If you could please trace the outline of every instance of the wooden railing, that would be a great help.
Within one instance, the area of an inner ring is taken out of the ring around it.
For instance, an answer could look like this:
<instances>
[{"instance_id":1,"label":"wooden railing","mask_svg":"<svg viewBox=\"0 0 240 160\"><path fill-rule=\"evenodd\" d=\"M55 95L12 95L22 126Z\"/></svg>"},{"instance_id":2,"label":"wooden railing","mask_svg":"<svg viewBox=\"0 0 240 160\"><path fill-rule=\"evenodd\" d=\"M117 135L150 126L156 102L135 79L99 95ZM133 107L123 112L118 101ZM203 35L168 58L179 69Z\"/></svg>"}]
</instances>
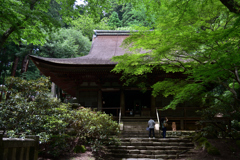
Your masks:
<instances>
[{"instance_id":1,"label":"wooden railing","mask_svg":"<svg viewBox=\"0 0 240 160\"><path fill-rule=\"evenodd\" d=\"M37 136L28 136L28 137L24 139L20 138L4 138L2 133L1 135L0 133L0 160L37 160L38 158L38 153L39 137Z\"/></svg>"},{"instance_id":2,"label":"wooden railing","mask_svg":"<svg viewBox=\"0 0 240 160\"><path fill-rule=\"evenodd\" d=\"M119 118L119 125L121 122L121 109L120 107Z\"/></svg>"}]
</instances>

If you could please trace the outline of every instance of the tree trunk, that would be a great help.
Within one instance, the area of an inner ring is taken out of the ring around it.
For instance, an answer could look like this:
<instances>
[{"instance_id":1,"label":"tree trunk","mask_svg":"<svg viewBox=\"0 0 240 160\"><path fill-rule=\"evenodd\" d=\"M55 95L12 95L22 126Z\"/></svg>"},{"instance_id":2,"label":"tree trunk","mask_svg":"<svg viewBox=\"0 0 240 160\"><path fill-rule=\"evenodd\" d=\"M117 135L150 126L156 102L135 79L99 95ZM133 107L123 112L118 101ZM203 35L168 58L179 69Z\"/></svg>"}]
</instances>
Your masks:
<instances>
[{"instance_id":1,"label":"tree trunk","mask_svg":"<svg viewBox=\"0 0 240 160\"><path fill-rule=\"evenodd\" d=\"M0 103L2 100L2 91L0 91Z\"/></svg>"},{"instance_id":2,"label":"tree trunk","mask_svg":"<svg viewBox=\"0 0 240 160\"><path fill-rule=\"evenodd\" d=\"M24 55L22 62L21 73L23 73L27 71L29 60L28 59L28 55L26 55L25 57Z\"/></svg>"},{"instance_id":3,"label":"tree trunk","mask_svg":"<svg viewBox=\"0 0 240 160\"><path fill-rule=\"evenodd\" d=\"M16 72L19 58L20 57L14 56L14 61L12 67L12 69L11 76L15 77Z\"/></svg>"},{"instance_id":4,"label":"tree trunk","mask_svg":"<svg viewBox=\"0 0 240 160\"><path fill-rule=\"evenodd\" d=\"M4 60L1 60L0 63L0 76L2 74L3 70L4 66L3 68L4 64ZM6 53L6 48L1 49L3 50L0 49L0 53L2 57L5 57ZM3 82L3 84L4 84L4 83Z\"/></svg>"}]
</instances>

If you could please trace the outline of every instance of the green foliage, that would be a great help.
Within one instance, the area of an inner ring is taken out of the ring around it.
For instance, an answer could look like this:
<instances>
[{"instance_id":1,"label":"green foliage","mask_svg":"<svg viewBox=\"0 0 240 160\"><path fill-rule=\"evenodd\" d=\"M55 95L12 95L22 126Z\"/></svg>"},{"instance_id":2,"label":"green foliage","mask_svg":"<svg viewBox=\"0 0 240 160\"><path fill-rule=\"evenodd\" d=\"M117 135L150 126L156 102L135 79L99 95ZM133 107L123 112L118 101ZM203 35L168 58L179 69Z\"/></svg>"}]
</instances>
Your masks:
<instances>
[{"instance_id":1,"label":"green foliage","mask_svg":"<svg viewBox=\"0 0 240 160\"><path fill-rule=\"evenodd\" d=\"M19 46L13 43L7 43L5 46L5 48L1 50L0 48L0 62L1 60L0 67L0 84L4 84L4 81L5 77L10 76L11 74L11 70L14 59L14 57L16 54L16 53L20 52L20 50Z\"/></svg>"},{"instance_id":2,"label":"green foliage","mask_svg":"<svg viewBox=\"0 0 240 160\"><path fill-rule=\"evenodd\" d=\"M80 110L72 112L72 120L73 120L70 124L72 129L73 128L76 132L78 137L79 136L81 138L87 137L91 139L93 139L94 138L99 140L104 139L108 139L112 134L116 134L119 133L119 129L118 124L114 121L111 120L112 118L113 117L106 114L102 114L101 112L92 112L90 109L86 108L85 108ZM74 120L77 119L78 121Z\"/></svg>"},{"instance_id":3,"label":"green foliage","mask_svg":"<svg viewBox=\"0 0 240 160\"><path fill-rule=\"evenodd\" d=\"M8 41L12 41L19 44L19 41L26 41L29 45L30 43L37 44L41 44L45 43L45 39L49 33L61 27L64 23L68 24L71 23L73 17L77 17L79 13L79 10L88 12L92 17L98 17L103 14L102 10L107 11L110 7L110 2L108 1L88 0L88 4L87 7L78 6L74 6L75 0L42 0L30 1L0 0L0 9L2 12L0 22L1 27L0 32L0 48Z\"/></svg>"},{"instance_id":4,"label":"green foliage","mask_svg":"<svg viewBox=\"0 0 240 160\"><path fill-rule=\"evenodd\" d=\"M236 143L239 148L240 148L240 140L237 140Z\"/></svg>"},{"instance_id":5,"label":"green foliage","mask_svg":"<svg viewBox=\"0 0 240 160\"><path fill-rule=\"evenodd\" d=\"M128 26L145 26L145 27L149 26L149 27L153 26L154 22L154 17L153 15L149 16L146 15L146 9L143 5L140 9L135 10L131 4L132 3L129 3L123 8L124 12L122 16L121 22L121 26L125 27Z\"/></svg>"},{"instance_id":6,"label":"green foliage","mask_svg":"<svg viewBox=\"0 0 240 160\"><path fill-rule=\"evenodd\" d=\"M75 145L74 152L75 153L85 153L86 151L86 147L83 145L77 145L76 147Z\"/></svg>"},{"instance_id":7,"label":"green foliage","mask_svg":"<svg viewBox=\"0 0 240 160\"><path fill-rule=\"evenodd\" d=\"M201 133L193 133L192 138L193 136L193 141L197 141L198 140L202 137Z\"/></svg>"},{"instance_id":8,"label":"green foliage","mask_svg":"<svg viewBox=\"0 0 240 160\"><path fill-rule=\"evenodd\" d=\"M94 22L94 19L87 15L80 15L80 16L72 21L73 28L79 31L80 30L84 36L88 37L91 41L92 39L92 37L94 33L94 30L109 30L110 28L107 24L107 19L105 18L101 19L101 21L97 23Z\"/></svg>"},{"instance_id":9,"label":"green foliage","mask_svg":"<svg viewBox=\"0 0 240 160\"><path fill-rule=\"evenodd\" d=\"M46 151L45 152L50 155L54 157L58 157L63 153L71 152L73 146L71 146L71 145L76 138L73 137L65 134L61 134L63 135L53 135L50 139L48 143L44 144L45 146Z\"/></svg>"},{"instance_id":10,"label":"green foliage","mask_svg":"<svg viewBox=\"0 0 240 160\"><path fill-rule=\"evenodd\" d=\"M0 8L3 14L2 14L0 23L2 27L1 28L0 33L1 37L0 41L1 46L7 41L13 41L18 44L20 40L25 40L32 43L36 44L40 44L45 41L44 39L46 35L46 31L51 31L55 28L60 26L59 21L55 19L50 15L48 13L49 6L51 1L49 0L43 2L42 0L32 1L23 1L25 2L11 0L9 1L1 0L1 4ZM67 2L64 0L62 0L61 6L62 10L57 10L63 20L67 20L63 12L66 12L66 9L73 5L73 0ZM74 11L69 10L70 14ZM57 2L60 3L60 1Z\"/></svg>"},{"instance_id":11,"label":"green foliage","mask_svg":"<svg viewBox=\"0 0 240 160\"><path fill-rule=\"evenodd\" d=\"M198 105L208 108L201 113L207 119L212 119L218 113L223 113L224 117L237 120L239 119L239 88L240 84L239 77L240 66L239 45L240 40L239 37L240 29L239 31L240 18L238 13L235 9L240 7L236 1L232 7L217 0L196 1L190 0L185 1L181 0L167 1L161 1L161 4L157 1L146 4L150 1L142 2L135 0L131 2L134 7L143 5L149 9L147 13L154 12L157 16L155 20L156 24L153 31L142 28L124 41L124 46L130 50L130 52L139 54L126 54L112 59L118 63L113 71L117 73L123 73L122 79L126 81L125 85L135 84L140 79L145 76L144 82L146 86L152 87L154 96L162 93L166 96L174 95L174 100L163 109L173 108L174 109L181 103L188 101L192 101L193 98L203 100ZM148 84L148 80L150 74L159 74L156 71L168 73L174 73L182 78L167 78L154 84ZM142 54L143 50L146 53Z\"/></svg>"},{"instance_id":12,"label":"green foliage","mask_svg":"<svg viewBox=\"0 0 240 160\"><path fill-rule=\"evenodd\" d=\"M51 134L61 132L63 132L68 124L66 121L68 115L62 115L61 112L68 112L69 105L65 104L61 104L58 100L48 98L49 83L48 79L41 78L36 80L28 81L18 78L10 77L6 79L6 87L9 89L6 91L11 92L11 97L0 103L1 112L0 113L1 117L0 119L1 125L0 127L6 130L13 130L18 134L29 130L31 134L38 134L42 132L46 132L47 134Z\"/></svg>"},{"instance_id":13,"label":"green foliage","mask_svg":"<svg viewBox=\"0 0 240 160\"><path fill-rule=\"evenodd\" d=\"M110 27L110 28L114 30L116 28L121 26L121 24L120 20L118 16L118 13L117 12L113 12L109 19L108 24Z\"/></svg>"},{"instance_id":14,"label":"green foliage","mask_svg":"<svg viewBox=\"0 0 240 160\"><path fill-rule=\"evenodd\" d=\"M57 156L64 152L72 152L75 146L80 141L87 142L91 144L94 150L99 149L104 142L113 143L117 141L116 139L109 139L109 136L116 135L120 132L117 122L113 121L111 116L98 112L94 112L89 109L72 110L71 104L62 103L58 100L50 97L49 89L50 87L49 79L45 78L41 78L34 80L27 81L20 78L8 77L6 80L6 86L0 89L6 92L11 93L10 96L6 96L5 100L0 103L0 128L7 131L11 137L17 134L24 136L29 134L34 135L39 135L42 147L42 152L49 154L56 157Z\"/></svg>"},{"instance_id":15,"label":"green foliage","mask_svg":"<svg viewBox=\"0 0 240 160\"><path fill-rule=\"evenodd\" d=\"M20 77L27 80L34 80L39 78L42 77L39 70L37 68L34 64L31 64L34 62L30 61L29 64L30 62L28 69L28 71L21 74Z\"/></svg>"},{"instance_id":16,"label":"green foliage","mask_svg":"<svg viewBox=\"0 0 240 160\"><path fill-rule=\"evenodd\" d=\"M207 148L207 150L208 154L213 155L220 155L220 153L218 149L215 147L211 146Z\"/></svg>"},{"instance_id":17,"label":"green foliage","mask_svg":"<svg viewBox=\"0 0 240 160\"><path fill-rule=\"evenodd\" d=\"M14 130L10 130L8 131L7 132L7 136L11 138L17 138L17 136Z\"/></svg>"},{"instance_id":18,"label":"green foliage","mask_svg":"<svg viewBox=\"0 0 240 160\"><path fill-rule=\"evenodd\" d=\"M102 1L96 0L85 0L83 1L88 3L86 5L74 6L79 9L80 9L82 14L86 14L90 17L95 19L94 20L95 22L99 22L104 15L104 14L109 12L112 6L111 7L112 3L111 4L112 0L100 0Z\"/></svg>"},{"instance_id":19,"label":"green foliage","mask_svg":"<svg viewBox=\"0 0 240 160\"><path fill-rule=\"evenodd\" d=\"M207 151L209 153L207 154L216 155L220 155L220 154L219 150L215 147L211 145L211 143L204 137L202 137L197 140L197 141L201 147Z\"/></svg>"},{"instance_id":20,"label":"green foliage","mask_svg":"<svg viewBox=\"0 0 240 160\"><path fill-rule=\"evenodd\" d=\"M42 46L40 46L39 52L38 54L43 57L60 58L72 58L82 56L88 54L89 51L91 47L91 44L88 38L83 36L81 32L71 28L67 29L63 28L56 32L49 35L46 43Z\"/></svg>"},{"instance_id":21,"label":"green foliage","mask_svg":"<svg viewBox=\"0 0 240 160\"><path fill-rule=\"evenodd\" d=\"M201 144L205 143L207 140L205 137L202 137L198 139L197 142Z\"/></svg>"}]
</instances>

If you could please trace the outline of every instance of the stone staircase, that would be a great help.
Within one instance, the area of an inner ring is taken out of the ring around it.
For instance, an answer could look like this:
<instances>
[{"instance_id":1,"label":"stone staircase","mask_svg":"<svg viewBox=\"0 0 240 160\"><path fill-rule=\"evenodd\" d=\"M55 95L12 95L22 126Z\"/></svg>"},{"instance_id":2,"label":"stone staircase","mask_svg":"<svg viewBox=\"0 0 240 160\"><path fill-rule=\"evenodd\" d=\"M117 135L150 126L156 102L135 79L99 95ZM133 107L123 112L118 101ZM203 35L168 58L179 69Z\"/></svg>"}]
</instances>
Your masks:
<instances>
[{"instance_id":1,"label":"stone staircase","mask_svg":"<svg viewBox=\"0 0 240 160\"><path fill-rule=\"evenodd\" d=\"M133 118L131 119L123 119L123 129L121 135L122 138L127 138L129 137L134 138L132 137L139 138L148 138L148 131L146 130L147 126L147 121L148 123L149 118ZM178 137L185 136L183 137L189 136L196 131L171 131L170 129L171 127L169 126L166 133L167 136L165 137ZM156 123L155 128L155 137L158 138L156 137L160 138L161 136L161 131L159 131L157 126L159 126L156 119L154 119L155 123Z\"/></svg>"},{"instance_id":2,"label":"stone staircase","mask_svg":"<svg viewBox=\"0 0 240 160\"><path fill-rule=\"evenodd\" d=\"M123 129L121 135L121 137L125 138L129 137L134 138L132 137L139 138L148 138L148 133L150 133L146 130L147 126L147 121L142 121L138 120L137 122L123 122ZM155 137L161 138L160 137L159 130L156 130L155 128Z\"/></svg>"},{"instance_id":3,"label":"stone staircase","mask_svg":"<svg viewBox=\"0 0 240 160\"><path fill-rule=\"evenodd\" d=\"M121 138L121 144L118 146L113 145L109 145L108 148L110 152L110 156L117 160L118 159L125 159L129 158L140 159L168 159L183 158L191 155L193 152L192 150L194 146L190 139L172 138L157 138L153 139L145 138Z\"/></svg>"},{"instance_id":4,"label":"stone staircase","mask_svg":"<svg viewBox=\"0 0 240 160\"><path fill-rule=\"evenodd\" d=\"M120 137L121 143L119 146L112 145L108 145L107 147L109 151L109 156L116 160L123 160L127 159L131 160L138 159L145 160L149 159L154 160L171 159L175 159L187 157L194 153L194 145L190 139L185 137L193 132L186 131L167 131L167 138L161 138L159 130L155 130L155 139L152 138L148 139L148 132L146 129L149 118L134 118L136 119L131 119L123 121L123 129Z\"/></svg>"}]
</instances>

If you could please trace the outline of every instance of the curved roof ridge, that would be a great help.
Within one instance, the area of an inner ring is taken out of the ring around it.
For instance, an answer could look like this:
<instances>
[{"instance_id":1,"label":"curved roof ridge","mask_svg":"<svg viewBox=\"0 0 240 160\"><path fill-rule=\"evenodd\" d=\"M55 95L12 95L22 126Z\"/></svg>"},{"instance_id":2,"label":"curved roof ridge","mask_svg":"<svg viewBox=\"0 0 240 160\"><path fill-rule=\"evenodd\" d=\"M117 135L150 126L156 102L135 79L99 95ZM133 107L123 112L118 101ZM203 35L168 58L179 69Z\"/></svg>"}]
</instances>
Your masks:
<instances>
[{"instance_id":1,"label":"curved roof ridge","mask_svg":"<svg viewBox=\"0 0 240 160\"><path fill-rule=\"evenodd\" d=\"M47 58L34 56L35 61L36 59L43 60L49 62L58 64L81 65L114 65L118 63L116 63L111 60L113 56L118 56L122 55L126 53L126 49L120 47L124 39L125 39L129 36L127 35L120 35L116 34L112 35L105 35L104 36L100 35L96 36L93 42L92 41L92 46L90 51L88 55L83 56L74 58Z\"/></svg>"},{"instance_id":2,"label":"curved roof ridge","mask_svg":"<svg viewBox=\"0 0 240 160\"><path fill-rule=\"evenodd\" d=\"M136 30L131 31L129 30L94 30L95 37L96 36L109 36L124 35L128 36L133 32L139 32Z\"/></svg>"}]
</instances>

